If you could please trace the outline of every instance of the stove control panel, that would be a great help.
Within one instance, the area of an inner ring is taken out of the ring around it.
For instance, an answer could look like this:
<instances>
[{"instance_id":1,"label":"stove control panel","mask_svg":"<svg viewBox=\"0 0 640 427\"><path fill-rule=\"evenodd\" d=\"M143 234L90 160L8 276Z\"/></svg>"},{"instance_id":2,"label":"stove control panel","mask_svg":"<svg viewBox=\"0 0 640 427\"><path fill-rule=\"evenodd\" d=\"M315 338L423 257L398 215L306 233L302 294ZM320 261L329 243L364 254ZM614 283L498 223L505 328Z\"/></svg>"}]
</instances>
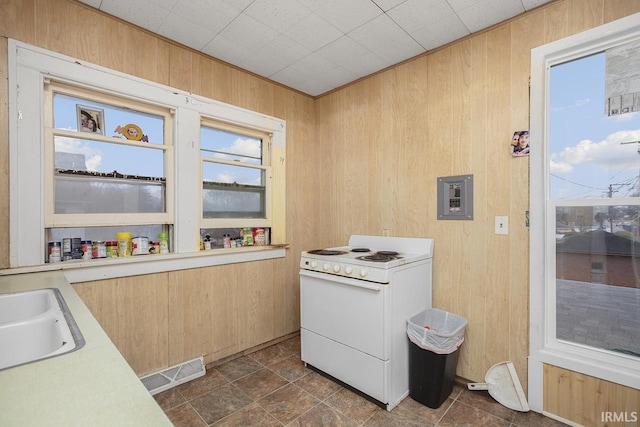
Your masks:
<instances>
[{"instance_id":1,"label":"stove control panel","mask_svg":"<svg viewBox=\"0 0 640 427\"><path fill-rule=\"evenodd\" d=\"M354 279L365 280L382 283L386 283L388 282L386 269L361 266L338 262L324 261L320 261L313 259L308 259L302 256L300 266L303 269L315 271L322 273L354 278Z\"/></svg>"}]
</instances>

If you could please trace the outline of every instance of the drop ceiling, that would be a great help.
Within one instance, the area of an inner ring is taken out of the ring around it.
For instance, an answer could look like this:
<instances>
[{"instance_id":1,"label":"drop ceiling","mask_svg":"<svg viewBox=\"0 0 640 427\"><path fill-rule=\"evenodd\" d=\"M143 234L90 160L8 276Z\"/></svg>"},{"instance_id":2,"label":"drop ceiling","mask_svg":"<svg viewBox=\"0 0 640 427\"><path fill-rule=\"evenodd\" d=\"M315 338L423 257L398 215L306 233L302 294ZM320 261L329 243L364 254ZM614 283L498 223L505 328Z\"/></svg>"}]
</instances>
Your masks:
<instances>
[{"instance_id":1,"label":"drop ceiling","mask_svg":"<svg viewBox=\"0 0 640 427\"><path fill-rule=\"evenodd\" d=\"M484 29L546 3L551 0L80 0L81 2L208 55L312 96L316 96L468 35Z\"/></svg>"}]
</instances>

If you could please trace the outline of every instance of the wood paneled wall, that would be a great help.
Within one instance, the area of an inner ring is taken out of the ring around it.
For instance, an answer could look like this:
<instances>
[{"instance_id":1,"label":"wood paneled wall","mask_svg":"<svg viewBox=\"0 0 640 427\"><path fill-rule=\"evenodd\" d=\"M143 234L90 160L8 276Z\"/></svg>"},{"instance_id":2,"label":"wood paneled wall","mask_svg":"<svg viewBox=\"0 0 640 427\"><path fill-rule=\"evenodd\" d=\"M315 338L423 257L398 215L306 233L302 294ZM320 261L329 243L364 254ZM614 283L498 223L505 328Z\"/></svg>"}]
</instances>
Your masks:
<instances>
[{"instance_id":1,"label":"wood paneled wall","mask_svg":"<svg viewBox=\"0 0 640 427\"><path fill-rule=\"evenodd\" d=\"M7 56L7 37L122 72L286 120L287 124L287 235L290 246L285 259L163 274L75 284L85 301L139 375L203 354L210 361L296 331L299 327L299 289L298 268L300 251L328 243L321 238L331 219L315 215L325 210L330 196L323 191L309 198L310 190L318 190L316 182L323 173L316 160L315 109L313 98L251 74L147 32L73 0L0 0L0 75L5 83L0 87L0 269L9 267L9 178ZM209 329L199 330L200 324L210 324ZM174 323L174 315L181 319L182 325ZM231 335L241 330L238 341ZM247 312L228 313L232 308ZM230 301L232 306L223 305L221 301ZM180 333L183 327L187 329L182 337Z\"/></svg>"},{"instance_id":2,"label":"wood paneled wall","mask_svg":"<svg viewBox=\"0 0 640 427\"><path fill-rule=\"evenodd\" d=\"M329 153L331 174L338 180L332 189L332 213L336 217L330 240L335 243L344 242L350 233L378 234L387 229L393 235L435 237L433 306L459 314L468 319L465 341L462 347L457 374L471 380L482 381L487 370L495 363L506 360L513 361L526 391L529 329L529 230L525 222L529 206L529 158L512 158L506 144L514 131L529 129L529 98L530 52L533 48L640 11L640 2L600 0L568 0L554 2L522 16L319 98L316 102L316 124L320 141L334 141ZM474 174L474 221L445 221L436 219L437 176ZM509 232L507 236L494 234L495 215L509 215ZM603 408L601 398L584 399L582 410L591 411L593 406ZM572 394L555 394L561 405L574 404ZM531 149L537 149L534 137Z\"/></svg>"},{"instance_id":3,"label":"wood paneled wall","mask_svg":"<svg viewBox=\"0 0 640 427\"><path fill-rule=\"evenodd\" d=\"M291 246L286 259L79 284L75 287L128 360L140 374L205 353L209 361L299 329L298 263L300 250L344 244L352 233L382 234L387 229L393 235L435 238L434 306L460 314L469 320L457 375L479 382L493 362L513 360L526 391L528 343L528 230L525 217L528 206L528 158L510 158L506 144L515 130L528 129L529 49L640 11L640 2L627 0L558 0L518 18L399 65L314 100L129 25L72 0L4 0L0 2L0 36L18 40L201 95L287 120L287 236ZM436 219L436 177L470 173L474 175L474 221L440 221ZM8 143L7 86L0 87L0 217L0 267L8 266ZM572 412L585 412L602 400L589 391L579 404L572 393L556 393L560 403L583 405ZM546 374L545 386L552 384L559 375L575 389L584 380L560 369ZM495 215L509 215L509 236L493 234ZM2 40L0 74L6 77L6 40ZM546 401L546 410L560 410ZM151 328L144 334L137 328Z\"/></svg>"}]
</instances>

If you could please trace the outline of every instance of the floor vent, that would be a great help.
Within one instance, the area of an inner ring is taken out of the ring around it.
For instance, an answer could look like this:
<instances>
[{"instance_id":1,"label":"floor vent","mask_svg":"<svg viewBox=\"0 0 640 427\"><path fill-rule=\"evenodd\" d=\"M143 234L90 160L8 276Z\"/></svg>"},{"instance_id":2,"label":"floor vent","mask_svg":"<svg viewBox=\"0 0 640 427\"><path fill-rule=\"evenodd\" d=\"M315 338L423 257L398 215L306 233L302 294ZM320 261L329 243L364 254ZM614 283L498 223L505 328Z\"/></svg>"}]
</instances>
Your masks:
<instances>
[{"instance_id":1,"label":"floor vent","mask_svg":"<svg viewBox=\"0 0 640 427\"><path fill-rule=\"evenodd\" d=\"M205 375L206 371L202 357L201 357L168 368L162 371L142 377L141 380L149 392L153 395Z\"/></svg>"}]
</instances>

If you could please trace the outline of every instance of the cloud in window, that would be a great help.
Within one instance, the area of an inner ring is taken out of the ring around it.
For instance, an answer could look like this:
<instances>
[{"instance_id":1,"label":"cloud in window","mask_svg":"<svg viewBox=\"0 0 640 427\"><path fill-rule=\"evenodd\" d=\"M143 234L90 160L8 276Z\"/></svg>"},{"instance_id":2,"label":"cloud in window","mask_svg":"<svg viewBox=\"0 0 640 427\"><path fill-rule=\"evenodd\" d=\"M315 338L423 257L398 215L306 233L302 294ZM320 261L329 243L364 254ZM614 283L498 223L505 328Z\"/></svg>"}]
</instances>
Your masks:
<instances>
[{"instance_id":1,"label":"cloud in window","mask_svg":"<svg viewBox=\"0 0 640 427\"><path fill-rule=\"evenodd\" d=\"M554 153L551 155L550 162L551 173L564 174L572 172L575 165L584 164L586 163L606 169L616 168L627 165L630 159L630 155L636 155L637 146L630 144L622 144L626 142L636 141L640 140L640 129L636 130L628 130L616 132L608 135L606 139L596 142L586 139L580 141L577 145L565 148L559 153Z\"/></svg>"},{"instance_id":2,"label":"cloud in window","mask_svg":"<svg viewBox=\"0 0 640 427\"><path fill-rule=\"evenodd\" d=\"M261 141L249 138L236 138L229 147L223 147L219 150L229 154L217 153L215 157L227 160L233 160L237 158L235 155L254 158L255 160L244 159L244 163L260 164L259 160L261 155Z\"/></svg>"},{"instance_id":3,"label":"cloud in window","mask_svg":"<svg viewBox=\"0 0 640 427\"><path fill-rule=\"evenodd\" d=\"M56 137L55 142L55 149L56 153L65 153L78 154L84 156L86 169L82 168L76 168L80 170L98 171L102 161L102 156L100 152L92 148L82 141L74 138L62 137Z\"/></svg>"}]
</instances>

